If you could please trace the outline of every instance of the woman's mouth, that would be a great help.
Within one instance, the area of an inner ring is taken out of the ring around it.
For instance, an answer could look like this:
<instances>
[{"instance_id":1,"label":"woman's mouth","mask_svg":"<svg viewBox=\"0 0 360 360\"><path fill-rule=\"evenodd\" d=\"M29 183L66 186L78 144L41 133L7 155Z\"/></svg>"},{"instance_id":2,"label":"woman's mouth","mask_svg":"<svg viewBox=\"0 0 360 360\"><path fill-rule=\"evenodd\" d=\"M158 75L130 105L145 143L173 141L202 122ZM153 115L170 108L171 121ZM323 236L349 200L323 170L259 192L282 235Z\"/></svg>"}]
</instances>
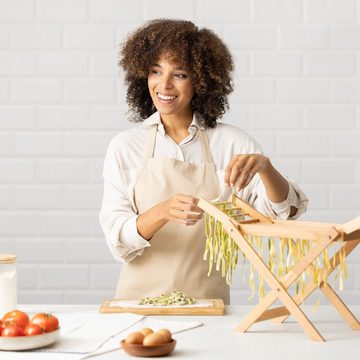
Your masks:
<instances>
[{"instance_id":1,"label":"woman's mouth","mask_svg":"<svg viewBox=\"0 0 360 360\"><path fill-rule=\"evenodd\" d=\"M157 96L160 102L163 103L167 103L167 104L172 102L178 97L174 95L173 95L157 93Z\"/></svg>"}]
</instances>

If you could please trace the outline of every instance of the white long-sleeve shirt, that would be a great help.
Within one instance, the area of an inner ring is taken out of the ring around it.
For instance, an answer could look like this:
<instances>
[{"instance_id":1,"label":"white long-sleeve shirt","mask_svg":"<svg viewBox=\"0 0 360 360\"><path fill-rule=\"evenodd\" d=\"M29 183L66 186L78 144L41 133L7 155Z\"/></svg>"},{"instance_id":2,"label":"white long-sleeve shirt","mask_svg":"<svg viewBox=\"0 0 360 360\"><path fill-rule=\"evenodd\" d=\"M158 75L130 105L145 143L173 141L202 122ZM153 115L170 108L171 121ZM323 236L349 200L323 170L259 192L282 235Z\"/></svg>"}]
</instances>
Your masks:
<instances>
[{"instance_id":1,"label":"white long-sleeve shirt","mask_svg":"<svg viewBox=\"0 0 360 360\"><path fill-rule=\"evenodd\" d=\"M203 128L199 123L195 114L189 129L189 135L177 145L165 132L158 111L142 123L128 130L122 131L113 138L109 144L105 158L103 171L104 185L104 192L101 210L99 216L101 226L105 235L108 246L115 259L124 262L129 262L137 256L141 256L145 248L151 246L150 242L141 237L137 231L136 222L138 215L134 199L134 186L144 162L149 127L154 124L158 124L154 153L154 157L165 158L171 158L196 164L203 163L203 156L200 139L198 134L199 128ZM231 187L226 189L224 182L225 169L229 162L235 154L262 153L261 149L254 139L238 127L219 122L216 128L210 128L206 130L223 200L227 199L232 191ZM306 210L308 199L296 183L288 178L289 192L286 200L280 203L273 203L268 198L260 177L257 173L247 187L235 193L241 198L262 213L276 218L287 219L290 213L290 207L294 206L298 209L294 218L299 216ZM161 191L161 189L148 189L148 191Z\"/></svg>"}]
</instances>

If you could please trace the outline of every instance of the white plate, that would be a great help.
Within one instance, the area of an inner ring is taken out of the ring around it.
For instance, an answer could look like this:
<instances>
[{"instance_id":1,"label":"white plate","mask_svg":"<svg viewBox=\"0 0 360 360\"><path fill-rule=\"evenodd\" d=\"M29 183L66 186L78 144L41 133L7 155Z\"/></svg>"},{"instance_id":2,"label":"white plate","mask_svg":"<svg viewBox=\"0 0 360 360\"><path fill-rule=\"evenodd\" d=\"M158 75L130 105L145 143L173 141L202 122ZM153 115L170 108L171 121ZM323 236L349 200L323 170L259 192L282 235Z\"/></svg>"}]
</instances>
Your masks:
<instances>
[{"instance_id":1,"label":"white plate","mask_svg":"<svg viewBox=\"0 0 360 360\"><path fill-rule=\"evenodd\" d=\"M30 336L6 337L0 337L0 350L10 351L27 350L39 348L47 346L57 341L60 336L60 328L56 330L48 333L38 335Z\"/></svg>"}]
</instances>

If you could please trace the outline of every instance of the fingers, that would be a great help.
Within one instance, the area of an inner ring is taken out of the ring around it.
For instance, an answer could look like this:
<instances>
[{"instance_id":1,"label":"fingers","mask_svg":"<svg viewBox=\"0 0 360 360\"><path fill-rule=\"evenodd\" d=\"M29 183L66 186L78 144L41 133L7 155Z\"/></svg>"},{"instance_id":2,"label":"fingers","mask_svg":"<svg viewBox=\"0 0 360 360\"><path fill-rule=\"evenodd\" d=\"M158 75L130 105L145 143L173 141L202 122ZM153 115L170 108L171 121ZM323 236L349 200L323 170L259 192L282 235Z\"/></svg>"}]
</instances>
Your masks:
<instances>
[{"instance_id":1,"label":"fingers","mask_svg":"<svg viewBox=\"0 0 360 360\"><path fill-rule=\"evenodd\" d=\"M172 221L172 222L183 225L187 226L191 226L195 225L198 221L197 219L196 221L190 220L186 220L178 218L174 218Z\"/></svg>"},{"instance_id":2,"label":"fingers","mask_svg":"<svg viewBox=\"0 0 360 360\"><path fill-rule=\"evenodd\" d=\"M231 161L228 167L230 172L228 183L229 183L231 187L235 187L235 186L239 179L240 178L242 182L244 182L246 177L246 171L249 172L249 171L253 166L255 161L256 160L247 155L239 155L235 157L235 161Z\"/></svg>"},{"instance_id":3,"label":"fingers","mask_svg":"<svg viewBox=\"0 0 360 360\"><path fill-rule=\"evenodd\" d=\"M180 211L185 211L189 212L202 213L203 211L202 209L197 206L199 199L195 197L188 195L181 194L177 194L176 196L175 194L174 201L175 199L173 206L174 208Z\"/></svg>"},{"instance_id":4,"label":"fingers","mask_svg":"<svg viewBox=\"0 0 360 360\"><path fill-rule=\"evenodd\" d=\"M203 214L202 213L194 212L180 211L176 209L171 209L170 211L170 215L174 218L191 221L197 221L202 218Z\"/></svg>"},{"instance_id":5,"label":"fingers","mask_svg":"<svg viewBox=\"0 0 360 360\"><path fill-rule=\"evenodd\" d=\"M236 156L234 156L231 160L228 165L225 169L225 173L224 180L226 186L229 187L230 185L233 186L230 183L230 178L232 173L232 169L234 165L237 161L238 157Z\"/></svg>"},{"instance_id":6,"label":"fingers","mask_svg":"<svg viewBox=\"0 0 360 360\"><path fill-rule=\"evenodd\" d=\"M238 191L239 191L248 185L258 170L258 157L250 154L251 155L237 155L231 160L229 164L225 170L225 174L224 179L226 185L233 187L237 186Z\"/></svg>"},{"instance_id":7,"label":"fingers","mask_svg":"<svg viewBox=\"0 0 360 360\"><path fill-rule=\"evenodd\" d=\"M179 224L183 224L187 226L190 226L195 224L202 218L203 214L203 210L197 206L199 199L189 195L182 194L178 194L172 198L171 204L169 212L170 218L171 221Z\"/></svg>"},{"instance_id":8,"label":"fingers","mask_svg":"<svg viewBox=\"0 0 360 360\"><path fill-rule=\"evenodd\" d=\"M202 218L202 214L192 214L184 212L178 211L171 211L170 217L171 221L176 223L181 224L188 226L194 225Z\"/></svg>"},{"instance_id":9,"label":"fingers","mask_svg":"<svg viewBox=\"0 0 360 360\"><path fill-rule=\"evenodd\" d=\"M251 160L247 161L241 170L237 183L237 190L239 191L242 189L247 186L255 174L256 172L256 163L255 161L250 159Z\"/></svg>"},{"instance_id":10,"label":"fingers","mask_svg":"<svg viewBox=\"0 0 360 360\"><path fill-rule=\"evenodd\" d=\"M235 187L236 183L237 183L240 176L244 176L243 171L243 169L247 166L247 162L250 160L246 157L240 157L237 162L233 165L230 177L230 181L231 187Z\"/></svg>"},{"instance_id":11,"label":"fingers","mask_svg":"<svg viewBox=\"0 0 360 360\"><path fill-rule=\"evenodd\" d=\"M238 184L238 191L239 191L244 188L247 187L255 175L255 174L259 171L255 169L258 167L254 166L248 173L248 174L244 183L242 184Z\"/></svg>"}]
</instances>

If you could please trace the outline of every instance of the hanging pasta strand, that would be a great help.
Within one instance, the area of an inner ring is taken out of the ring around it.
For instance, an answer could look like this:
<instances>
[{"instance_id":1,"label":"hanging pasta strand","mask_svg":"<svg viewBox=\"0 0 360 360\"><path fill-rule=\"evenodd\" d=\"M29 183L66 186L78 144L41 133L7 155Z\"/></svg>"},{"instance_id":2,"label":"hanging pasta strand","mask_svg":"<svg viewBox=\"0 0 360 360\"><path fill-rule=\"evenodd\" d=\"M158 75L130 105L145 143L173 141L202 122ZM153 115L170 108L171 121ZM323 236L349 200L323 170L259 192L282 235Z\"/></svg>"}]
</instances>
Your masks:
<instances>
[{"instance_id":1,"label":"hanging pasta strand","mask_svg":"<svg viewBox=\"0 0 360 360\"><path fill-rule=\"evenodd\" d=\"M288 242L287 240L288 246L288 252L286 262L286 273L287 273L292 269L294 262L294 247L292 239L288 238Z\"/></svg>"},{"instance_id":2,"label":"hanging pasta strand","mask_svg":"<svg viewBox=\"0 0 360 360\"><path fill-rule=\"evenodd\" d=\"M216 270L221 272L222 275L225 279L228 285L231 285L232 279L232 275L238 263L238 254L239 250L237 245L227 233L223 227L222 223L211 216L207 214L205 217L205 227L206 241L205 250L203 258L207 260L209 256L209 264L208 277L211 273L214 265ZM234 215L234 210L225 203L217 203L219 208L230 216ZM242 215L237 213L236 216L240 217Z\"/></svg>"},{"instance_id":3,"label":"hanging pasta strand","mask_svg":"<svg viewBox=\"0 0 360 360\"><path fill-rule=\"evenodd\" d=\"M285 248L285 242L286 242L284 238L280 238L279 241L279 245L280 259L278 269L278 276L281 277L284 275L285 271L285 258L284 254Z\"/></svg>"},{"instance_id":4,"label":"hanging pasta strand","mask_svg":"<svg viewBox=\"0 0 360 360\"><path fill-rule=\"evenodd\" d=\"M252 293L251 294L248 298L248 300L250 300L254 297L256 290L256 288L254 278L254 269L252 264L251 263L250 268L249 285L251 289Z\"/></svg>"},{"instance_id":5,"label":"hanging pasta strand","mask_svg":"<svg viewBox=\"0 0 360 360\"><path fill-rule=\"evenodd\" d=\"M340 267L339 286L339 290L342 291L344 287L343 283L344 282L342 281L348 277L346 264L345 255L345 246L343 245L340 250L339 254L340 260Z\"/></svg>"},{"instance_id":6,"label":"hanging pasta strand","mask_svg":"<svg viewBox=\"0 0 360 360\"><path fill-rule=\"evenodd\" d=\"M269 253L268 262L270 271L274 273L274 271L276 263L276 252L275 248L274 241L273 237L269 237L268 240L268 245Z\"/></svg>"},{"instance_id":7,"label":"hanging pasta strand","mask_svg":"<svg viewBox=\"0 0 360 360\"><path fill-rule=\"evenodd\" d=\"M315 313L318 309L320 305L320 297L318 296L317 300L314 306L313 305L312 313Z\"/></svg>"},{"instance_id":8,"label":"hanging pasta strand","mask_svg":"<svg viewBox=\"0 0 360 360\"><path fill-rule=\"evenodd\" d=\"M242 252L243 261L242 262L242 274L244 282L247 282L245 275L245 268L246 260L246 256L244 252ZM245 239L248 241L248 237L246 235Z\"/></svg>"},{"instance_id":9,"label":"hanging pasta strand","mask_svg":"<svg viewBox=\"0 0 360 360\"><path fill-rule=\"evenodd\" d=\"M323 252L323 265L324 273L323 280L325 287L328 283L328 280L329 272L331 268L331 265L329 260L328 253L327 249L326 248Z\"/></svg>"},{"instance_id":10,"label":"hanging pasta strand","mask_svg":"<svg viewBox=\"0 0 360 360\"><path fill-rule=\"evenodd\" d=\"M307 280L306 276L306 272L303 272L301 275L301 304L304 300L305 288L305 286Z\"/></svg>"},{"instance_id":11,"label":"hanging pasta strand","mask_svg":"<svg viewBox=\"0 0 360 360\"><path fill-rule=\"evenodd\" d=\"M259 285L259 300L262 300L265 295L263 278L262 274L259 272L258 271ZM261 258L262 258L263 248L263 243L261 238L259 237L257 237L258 243L258 252Z\"/></svg>"},{"instance_id":12,"label":"hanging pasta strand","mask_svg":"<svg viewBox=\"0 0 360 360\"><path fill-rule=\"evenodd\" d=\"M205 225L206 241L206 245L204 254L203 259L207 261L207 256L209 252L209 267L207 276L210 276L212 269L214 258L214 219L211 215L207 214L206 213L205 220Z\"/></svg>"},{"instance_id":13,"label":"hanging pasta strand","mask_svg":"<svg viewBox=\"0 0 360 360\"><path fill-rule=\"evenodd\" d=\"M341 269L344 276L344 279L347 279L348 277L347 267L346 262L346 255L345 246L343 245L341 249L342 258L341 265Z\"/></svg>"},{"instance_id":14,"label":"hanging pasta strand","mask_svg":"<svg viewBox=\"0 0 360 360\"><path fill-rule=\"evenodd\" d=\"M210 252L210 248L211 248L210 242L212 242L212 235L211 228L210 215L206 213L205 214L204 218L205 226L205 233L206 237L205 250L203 256L203 260L207 261L208 253Z\"/></svg>"}]
</instances>

